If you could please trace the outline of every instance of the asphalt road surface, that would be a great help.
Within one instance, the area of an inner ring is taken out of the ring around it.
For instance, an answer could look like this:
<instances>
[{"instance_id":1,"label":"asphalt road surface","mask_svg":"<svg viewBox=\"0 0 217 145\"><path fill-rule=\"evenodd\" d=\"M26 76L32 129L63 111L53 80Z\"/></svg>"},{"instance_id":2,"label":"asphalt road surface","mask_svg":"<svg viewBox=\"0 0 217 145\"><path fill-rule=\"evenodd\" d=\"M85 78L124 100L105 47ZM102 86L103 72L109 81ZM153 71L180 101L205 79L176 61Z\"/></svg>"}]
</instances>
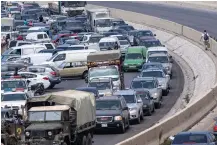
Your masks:
<instances>
[{"instance_id":1,"label":"asphalt road surface","mask_svg":"<svg viewBox=\"0 0 217 145\"><path fill-rule=\"evenodd\" d=\"M99 5L114 8L141 13L157 17L162 18L182 24L193 28L197 30L202 31L206 29L210 35L217 38L217 28L216 30L217 24L217 13L215 12L211 12L203 10L199 10L195 9L172 6L171 6L156 4L147 3L143 2L144 3L138 2L127 2L119 1L113 2L109 1L100 1L90 2L89 0L88 4Z\"/></svg>"}]
</instances>

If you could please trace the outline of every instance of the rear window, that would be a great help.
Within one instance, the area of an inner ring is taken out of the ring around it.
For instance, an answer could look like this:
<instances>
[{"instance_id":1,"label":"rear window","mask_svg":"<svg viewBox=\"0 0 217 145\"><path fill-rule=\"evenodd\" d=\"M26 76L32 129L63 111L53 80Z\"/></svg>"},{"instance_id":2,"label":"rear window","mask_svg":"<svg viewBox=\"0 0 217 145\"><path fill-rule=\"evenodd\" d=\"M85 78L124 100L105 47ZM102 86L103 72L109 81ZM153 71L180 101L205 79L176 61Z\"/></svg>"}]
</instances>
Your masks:
<instances>
[{"instance_id":1,"label":"rear window","mask_svg":"<svg viewBox=\"0 0 217 145\"><path fill-rule=\"evenodd\" d=\"M180 135L177 135L174 140L173 143L174 144L188 144L186 143L190 144L203 143L207 143L207 138L205 134L184 134Z\"/></svg>"},{"instance_id":2,"label":"rear window","mask_svg":"<svg viewBox=\"0 0 217 145\"><path fill-rule=\"evenodd\" d=\"M9 48L14 47L16 46L17 42L18 41L11 41L9 45Z\"/></svg>"},{"instance_id":3,"label":"rear window","mask_svg":"<svg viewBox=\"0 0 217 145\"><path fill-rule=\"evenodd\" d=\"M38 35L37 36L38 39L43 39L43 34L40 34Z\"/></svg>"},{"instance_id":4,"label":"rear window","mask_svg":"<svg viewBox=\"0 0 217 145\"><path fill-rule=\"evenodd\" d=\"M45 68L28 68L28 71L31 72L37 73L41 73L45 72Z\"/></svg>"},{"instance_id":5,"label":"rear window","mask_svg":"<svg viewBox=\"0 0 217 145\"><path fill-rule=\"evenodd\" d=\"M50 44L45 44L46 48L49 49L54 49L52 45Z\"/></svg>"}]
</instances>

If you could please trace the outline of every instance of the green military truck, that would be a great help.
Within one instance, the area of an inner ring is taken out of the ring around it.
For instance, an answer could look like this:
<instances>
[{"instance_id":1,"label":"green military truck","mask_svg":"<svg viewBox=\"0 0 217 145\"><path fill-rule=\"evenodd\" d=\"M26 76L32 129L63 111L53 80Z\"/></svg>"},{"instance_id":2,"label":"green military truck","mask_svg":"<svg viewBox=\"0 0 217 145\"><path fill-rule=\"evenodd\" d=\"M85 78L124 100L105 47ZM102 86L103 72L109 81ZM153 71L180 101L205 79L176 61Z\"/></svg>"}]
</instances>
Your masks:
<instances>
[{"instance_id":1,"label":"green military truck","mask_svg":"<svg viewBox=\"0 0 217 145\"><path fill-rule=\"evenodd\" d=\"M96 112L95 105L95 99L94 94L81 91L67 90L68 91L63 91L51 94L44 96L31 98L28 102L27 106L28 108L28 115L26 123L25 133L25 140L22 141L21 144L26 144L31 145L35 144L46 145L92 145L93 132L95 127L95 118L96 120L95 113Z\"/></svg>"}]
</instances>

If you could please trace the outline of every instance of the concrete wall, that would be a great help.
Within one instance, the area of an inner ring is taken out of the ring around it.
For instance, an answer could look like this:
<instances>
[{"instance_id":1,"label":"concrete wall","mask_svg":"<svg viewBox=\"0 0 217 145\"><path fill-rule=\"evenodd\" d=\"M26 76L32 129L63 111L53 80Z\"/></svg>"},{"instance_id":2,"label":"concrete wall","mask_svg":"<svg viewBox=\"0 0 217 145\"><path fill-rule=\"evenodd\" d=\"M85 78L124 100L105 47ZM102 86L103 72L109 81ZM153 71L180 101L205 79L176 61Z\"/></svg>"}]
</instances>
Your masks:
<instances>
[{"instance_id":1,"label":"concrete wall","mask_svg":"<svg viewBox=\"0 0 217 145\"><path fill-rule=\"evenodd\" d=\"M167 119L136 135L118 144L119 145L157 145L161 143L168 137L171 135L174 135L181 131L186 130L193 126L197 122L214 107L215 107L217 98L217 84L211 90L207 90L204 94L199 94L201 95L197 97L200 99L191 103L184 109ZM110 8L112 16L113 17L121 18L125 20L154 27L177 34L177 35L181 35L201 45L203 43L200 41L201 33L193 29L173 22L158 18L138 13L121 10ZM210 41L211 45L210 49L214 56L217 56L217 42L211 39Z\"/></svg>"}]
</instances>

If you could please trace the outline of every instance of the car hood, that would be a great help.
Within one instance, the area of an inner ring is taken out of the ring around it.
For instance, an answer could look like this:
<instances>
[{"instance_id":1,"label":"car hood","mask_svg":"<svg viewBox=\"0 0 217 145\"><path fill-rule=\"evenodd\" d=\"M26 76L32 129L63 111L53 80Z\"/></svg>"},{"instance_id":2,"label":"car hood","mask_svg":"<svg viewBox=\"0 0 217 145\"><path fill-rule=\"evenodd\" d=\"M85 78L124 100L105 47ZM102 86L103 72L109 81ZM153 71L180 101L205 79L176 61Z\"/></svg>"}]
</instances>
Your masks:
<instances>
[{"instance_id":1,"label":"car hood","mask_svg":"<svg viewBox=\"0 0 217 145\"><path fill-rule=\"evenodd\" d=\"M63 128L63 125L60 123L33 123L27 127L26 130L26 131L35 130L51 130Z\"/></svg>"},{"instance_id":2,"label":"car hood","mask_svg":"<svg viewBox=\"0 0 217 145\"><path fill-rule=\"evenodd\" d=\"M107 90L98 90L99 92L99 94L105 94L113 92L109 89L105 89Z\"/></svg>"},{"instance_id":3,"label":"car hood","mask_svg":"<svg viewBox=\"0 0 217 145\"><path fill-rule=\"evenodd\" d=\"M106 32L112 29L112 27L97 27L97 31L100 32Z\"/></svg>"},{"instance_id":4,"label":"car hood","mask_svg":"<svg viewBox=\"0 0 217 145\"><path fill-rule=\"evenodd\" d=\"M130 108L137 108L137 104L135 103L127 103L127 106Z\"/></svg>"},{"instance_id":5,"label":"car hood","mask_svg":"<svg viewBox=\"0 0 217 145\"><path fill-rule=\"evenodd\" d=\"M96 116L117 116L121 114L121 111L119 110L96 110Z\"/></svg>"},{"instance_id":6,"label":"car hood","mask_svg":"<svg viewBox=\"0 0 217 145\"><path fill-rule=\"evenodd\" d=\"M10 106L19 106L23 105L23 106L26 104L26 100L21 100L23 101L3 101L1 102L1 106L6 106L7 104L8 108Z\"/></svg>"},{"instance_id":7,"label":"car hood","mask_svg":"<svg viewBox=\"0 0 217 145\"><path fill-rule=\"evenodd\" d=\"M131 64L138 64L139 62L139 64L143 62L143 59L125 59L124 63Z\"/></svg>"}]
</instances>

